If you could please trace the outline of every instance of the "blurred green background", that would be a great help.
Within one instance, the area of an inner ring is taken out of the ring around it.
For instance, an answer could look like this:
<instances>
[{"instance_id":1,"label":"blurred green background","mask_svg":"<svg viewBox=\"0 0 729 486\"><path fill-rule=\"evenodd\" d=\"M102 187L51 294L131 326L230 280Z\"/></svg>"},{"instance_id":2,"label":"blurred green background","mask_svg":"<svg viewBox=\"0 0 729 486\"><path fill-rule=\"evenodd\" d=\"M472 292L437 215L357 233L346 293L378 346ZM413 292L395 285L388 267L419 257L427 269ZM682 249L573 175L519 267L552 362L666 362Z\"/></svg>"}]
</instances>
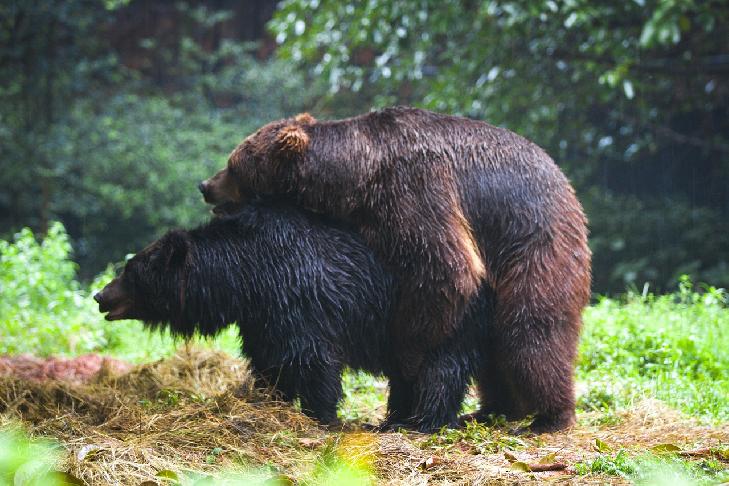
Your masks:
<instances>
[{"instance_id":1,"label":"blurred green background","mask_svg":"<svg viewBox=\"0 0 729 486\"><path fill-rule=\"evenodd\" d=\"M88 282L110 262L118 262L173 226L189 226L207 218L207 210L197 192L196 183L223 165L229 152L240 140L263 123L307 110L319 118L348 116L390 104L408 104L485 120L512 129L544 147L571 178L589 216L594 257L594 291L613 294L649 283L651 291L674 290L680 274L719 286L729 286L729 5L726 1L657 0L595 1L578 0L470 1L363 1L289 0L279 4L262 0L213 0L189 2L110 0L1 0L0 5L0 238L9 240L24 226L44 235L57 220L68 230L81 278Z\"/></svg>"}]
</instances>

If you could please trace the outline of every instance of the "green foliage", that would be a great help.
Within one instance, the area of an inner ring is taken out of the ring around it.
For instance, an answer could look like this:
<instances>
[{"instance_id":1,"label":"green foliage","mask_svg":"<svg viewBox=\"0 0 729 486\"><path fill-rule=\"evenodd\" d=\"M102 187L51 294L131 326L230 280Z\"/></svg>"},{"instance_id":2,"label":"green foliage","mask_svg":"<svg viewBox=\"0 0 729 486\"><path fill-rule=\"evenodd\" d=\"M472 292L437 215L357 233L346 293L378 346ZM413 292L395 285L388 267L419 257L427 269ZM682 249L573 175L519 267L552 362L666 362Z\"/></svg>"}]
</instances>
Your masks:
<instances>
[{"instance_id":1,"label":"green foliage","mask_svg":"<svg viewBox=\"0 0 729 486\"><path fill-rule=\"evenodd\" d=\"M691 275L694 280L709 282L729 282L729 261L725 257L729 242L729 231L721 231L726 223L718 213L708 208L693 206L684 200L652 199L618 195L609 191L603 191L593 188L584 195L583 202L590 217L591 236L590 245L593 252L593 287L604 293L618 294L630 287L642 287L645 282L658 291L674 288L681 275Z\"/></svg>"},{"instance_id":2,"label":"green foliage","mask_svg":"<svg viewBox=\"0 0 729 486\"><path fill-rule=\"evenodd\" d=\"M729 262L725 253L728 209L729 149L729 77L724 39L729 38L729 3L684 0L588 1L584 0L402 1L373 0L364 2L289 0L284 1L269 25L280 46L278 54L327 79L333 92L370 94L373 105L412 104L444 112L467 115L510 128L544 146L574 182L587 209L594 241L597 292L621 292L627 281L663 286L679 273L689 272L695 278L729 287ZM614 251L610 245L621 240L623 251ZM648 231L639 225L647 218Z\"/></svg>"},{"instance_id":3,"label":"green foliage","mask_svg":"<svg viewBox=\"0 0 729 486\"><path fill-rule=\"evenodd\" d=\"M89 327L89 322L99 321L98 312L86 293L74 279L76 266L69 258L71 248L62 224L56 223L51 227L47 236L41 244L36 241L32 232L26 228L18 234L14 243L0 240L0 354L34 351L38 353L51 349L77 354L106 347L108 343L101 327Z\"/></svg>"},{"instance_id":4,"label":"green foliage","mask_svg":"<svg viewBox=\"0 0 729 486\"><path fill-rule=\"evenodd\" d=\"M629 480L634 484L650 486L706 486L719 484L726 480L728 472L721 464L713 460L692 461L686 460L670 455L643 454L638 456L631 456L627 450L621 450L614 454L600 454L590 461L577 463L574 468L578 475L603 474L622 477Z\"/></svg>"},{"instance_id":5,"label":"green foliage","mask_svg":"<svg viewBox=\"0 0 729 486\"><path fill-rule=\"evenodd\" d=\"M422 447L435 450L450 449L453 445L465 442L472 444L476 453L485 455L503 451L513 451L525 448L527 444L519 438L494 428L494 426L505 426L504 421L492 423L468 422L464 428L456 429L444 428L431 436L423 443Z\"/></svg>"},{"instance_id":6,"label":"green foliage","mask_svg":"<svg viewBox=\"0 0 729 486\"><path fill-rule=\"evenodd\" d=\"M179 2L170 8L178 25L173 38L142 38L133 50L139 58L139 70L132 70L118 60L118 54L95 28L115 20L116 10L128 2L75 2L55 0L48 2L13 2L0 6L0 40L0 59L12 61L0 63L0 152L3 168L0 172L0 235L7 235L25 225L46 232L50 220L62 220L74 242L82 276L87 279L128 252L137 251L170 227L195 225L205 219L208 210L196 188L198 183L223 166L230 151L246 136L266 122L302 111L321 90L285 61L257 59L256 44L225 38L213 46L204 43L231 16L229 12Z\"/></svg>"},{"instance_id":7,"label":"green foliage","mask_svg":"<svg viewBox=\"0 0 729 486\"><path fill-rule=\"evenodd\" d=\"M655 397L691 414L725 420L729 419L729 337L729 314L726 292L709 286L701 292L695 291L690 281L683 277L676 294L662 295L628 293L622 300L603 298L595 305L587 309L585 315L585 327L578 364L578 379L589 387L578 404L584 409L606 410L625 407L642 397Z\"/></svg>"},{"instance_id":8,"label":"green foliage","mask_svg":"<svg viewBox=\"0 0 729 486\"><path fill-rule=\"evenodd\" d=\"M60 461L62 455L59 446L48 440L32 439L18 426L5 424L0 429L0 486L39 486L43 485L56 486L63 486L69 484L81 484L77 479L70 475L53 470L54 466Z\"/></svg>"},{"instance_id":9,"label":"green foliage","mask_svg":"<svg viewBox=\"0 0 729 486\"><path fill-rule=\"evenodd\" d=\"M575 465L575 469L578 474L583 475L593 473L600 473L610 475L626 477L627 478L635 474L638 468L635 460L628 455L627 451L621 450L614 456L602 454L598 455L595 459L588 463L579 463Z\"/></svg>"},{"instance_id":10,"label":"green foliage","mask_svg":"<svg viewBox=\"0 0 729 486\"><path fill-rule=\"evenodd\" d=\"M97 277L89 287L82 286L76 279L76 265L70 258L71 246L61 223L53 223L42 243L36 240L31 230L23 229L12 242L0 240L0 354L32 353L36 355L75 355L100 351L134 362L153 360L173 353L179 342L166 333L151 333L144 331L141 323L134 321L114 323L105 321L92 297L93 293L111 280L114 270L110 267ZM236 328L231 326L209 345L221 347L233 355L237 354L240 348Z\"/></svg>"}]
</instances>

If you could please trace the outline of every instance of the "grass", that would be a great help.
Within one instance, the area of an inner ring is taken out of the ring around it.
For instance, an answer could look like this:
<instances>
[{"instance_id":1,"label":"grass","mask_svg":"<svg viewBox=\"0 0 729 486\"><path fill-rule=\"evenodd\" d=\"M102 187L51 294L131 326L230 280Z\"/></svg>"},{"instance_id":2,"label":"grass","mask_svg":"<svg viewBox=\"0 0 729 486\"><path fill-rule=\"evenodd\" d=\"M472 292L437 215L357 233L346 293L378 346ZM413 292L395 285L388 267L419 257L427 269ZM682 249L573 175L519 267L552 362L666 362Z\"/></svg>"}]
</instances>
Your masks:
<instances>
[{"instance_id":1,"label":"grass","mask_svg":"<svg viewBox=\"0 0 729 486\"><path fill-rule=\"evenodd\" d=\"M724 291L708 286L698 293L687 278L680 281L678 293L664 295L641 294L629 293L621 299L603 298L585 311L585 329L582 340L576 376L583 388L578 405L584 410L596 410L605 411L629 408L634 402L650 397L659 399L691 415L723 421L729 420L729 311Z\"/></svg>"},{"instance_id":2,"label":"grass","mask_svg":"<svg viewBox=\"0 0 729 486\"><path fill-rule=\"evenodd\" d=\"M679 458L672 455L646 453L633 455L627 450L621 450L614 454L601 454L587 462L580 462L575 465L575 470L577 474L582 476L595 475L619 476L637 484L674 486L690 485L705 486L720 484L729 480L729 472L721 461L711 458L707 458L696 461Z\"/></svg>"},{"instance_id":3,"label":"grass","mask_svg":"<svg viewBox=\"0 0 729 486\"><path fill-rule=\"evenodd\" d=\"M684 450L709 444L716 449L729 444L729 311L726 292L709 286L697 288L685 277L675 293L664 295L630 292L619 298L602 298L584 311L585 323L577 366L579 427L566 436L530 439L510 437L497 416L492 427L472 426L462 430L446 430L429 437L411 435L377 439L380 453L426 462L416 465L379 458L380 463L400 474L426 474L430 479L451 478L452 467L481 469L460 456L477 457L502 467L505 453L525 456L525 461L548 457L556 446L570 465L572 475L586 482L625 481L640 484L717 484L728 479L727 456L712 454L694 459L650 450L655 444L668 443ZM110 323L103 320L90 296L114 276L111 267L88 286L75 280L75 268L69 257L71 249L62 227L55 224L41 244L29 231L22 232L12 241L0 241L0 354L77 355L92 352L108 355L137 364L172 357L181 344L169 335L146 332L140 323L130 321ZM317 434L315 453L301 450L300 437L287 426L280 426L266 438L270 447L281 447L281 454L292 454L307 463L305 471L292 472L302 484L334 484L348 476L354 485L368 482L359 469L338 463L333 448L344 435ZM345 397L339 415L347 423L377 422L385 414L386 382L361 372L344 374ZM186 407L200 395L172 386L138 399L138 413L160 417ZM233 325L213 340L196 340L197 348L221 349L237 357L241 345ZM221 444L211 442L209 450L191 452L197 460L218 464ZM288 469L292 458L250 459L255 468L266 467L273 461L278 469ZM471 411L478 402L471 395L463 408ZM50 445L34 441L22 451ZM16 431L10 436L14 444L23 443ZM594 447L595 440L611 446ZM170 459L170 468L181 464ZM199 405L208 405L206 397Z\"/></svg>"}]
</instances>

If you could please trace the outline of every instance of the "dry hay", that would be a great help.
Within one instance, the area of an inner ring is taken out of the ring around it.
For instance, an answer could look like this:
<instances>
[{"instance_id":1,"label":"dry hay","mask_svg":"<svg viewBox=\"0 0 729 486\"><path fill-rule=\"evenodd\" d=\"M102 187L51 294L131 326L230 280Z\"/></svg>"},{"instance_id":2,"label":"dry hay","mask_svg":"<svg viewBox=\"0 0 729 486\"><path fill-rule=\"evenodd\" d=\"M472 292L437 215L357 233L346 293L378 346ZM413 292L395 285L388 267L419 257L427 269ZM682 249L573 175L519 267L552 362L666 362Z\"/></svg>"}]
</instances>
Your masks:
<instances>
[{"instance_id":1,"label":"dry hay","mask_svg":"<svg viewBox=\"0 0 729 486\"><path fill-rule=\"evenodd\" d=\"M214 475L223 470L266 467L294 483L310 477L327 453L372 470L377 484L529 484L545 481L573 484L624 484L623 478L602 475L575 476L573 465L596 457L595 440L599 439L614 451L623 448L639 453L658 444L671 443L686 449L715 446L729 443L728 426L712 427L697 423L658 403L647 401L618 417L615 425L580 425L567 432L524 438L512 438L502 429L481 428L432 436L412 433L373 434L355 430L332 431L321 428L288 405L278 402L262 390L256 390L245 362L213 351L185 350L170 359L137 367L122 376L105 367L91 382L83 384L55 381L37 382L8 377L0 378L0 425L20 420L31 434L56 438L67 452L58 467L91 484L140 484L145 481L162 481L154 475L161 471L195 471ZM513 460L533 464L552 453L553 461L567 464L566 470L535 473L515 470ZM597 416L582 415L581 424L590 424Z\"/></svg>"},{"instance_id":2,"label":"dry hay","mask_svg":"<svg viewBox=\"0 0 729 486\"><path fill-rule=\"evenodd\" d=\"M253 382L245 362L230 358L221 353L193 351L182 352L167 360L138 367L121 376L103 372L90 384L73 384L55 381L35 382L6 377L0 380L0 409L4 422L19 418L31 433L56 438L68 451L65 464L58 465L89 484L134 484L156 479L155 474L163 470L179 471L182 467L202 472L219 470L222 466L244 463L255 465L274 464L295 474L301 465L298 438L321 439L325 432L292 408L253 388Z\"/></svg>"}]
</instances>

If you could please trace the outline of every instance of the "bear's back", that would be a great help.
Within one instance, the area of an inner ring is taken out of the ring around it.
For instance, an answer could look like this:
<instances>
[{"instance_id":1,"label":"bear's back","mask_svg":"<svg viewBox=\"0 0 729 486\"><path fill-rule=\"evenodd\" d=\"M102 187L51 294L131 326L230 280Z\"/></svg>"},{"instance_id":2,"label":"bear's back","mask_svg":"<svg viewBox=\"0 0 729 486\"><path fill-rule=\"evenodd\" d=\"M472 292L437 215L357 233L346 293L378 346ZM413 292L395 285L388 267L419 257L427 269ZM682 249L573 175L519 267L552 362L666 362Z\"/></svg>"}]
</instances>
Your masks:
<instances>
[{"instance_id":1,"label":"bear's back","mask_svg":"<svg viewBox=\"0 0 729 486\"><path fill-rule=\"evenodd\" d=\"M306 349L315 355L322 346L333 348L351 367L381 372L387 353L383 352L386 337L385 332L392 299L393 279L376 259L373 253L355 232L339 223L281 200L259 200L242 207L235 213L215 220L201 230L204 237L214 245L224 245L215 252L239 252L238 262L245 268L239 278L255 281L246 283L256 307L253 311L252 322L242 331L255 341L265 341L264 348L277 347L281 352L292 351L299 357Z\"/></svg>"}]
</instances>

